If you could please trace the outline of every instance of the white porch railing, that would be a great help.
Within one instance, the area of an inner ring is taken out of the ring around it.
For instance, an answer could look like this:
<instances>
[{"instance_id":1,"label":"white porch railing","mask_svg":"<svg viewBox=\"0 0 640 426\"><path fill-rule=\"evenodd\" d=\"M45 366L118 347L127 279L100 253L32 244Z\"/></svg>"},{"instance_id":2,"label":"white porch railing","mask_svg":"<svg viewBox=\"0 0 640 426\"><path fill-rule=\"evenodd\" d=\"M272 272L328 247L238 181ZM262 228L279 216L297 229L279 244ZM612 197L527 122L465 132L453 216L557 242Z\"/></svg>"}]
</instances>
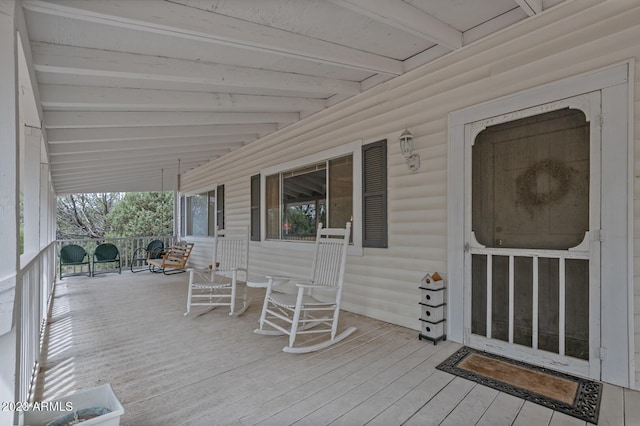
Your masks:
<instances>
[{"instance_id":1,"label":"white porch railing","mask_svg":"<svg viewBox=\"0 0 640 426\"><path fill-rule=\"evenodd\" d=\"M52 242L25 264L21 268L17 276L16 287L16 297L15 302L20 308L16 324L19 348L17 377L18 385L18 401L32 401L35 382L38 372L41 352L42 336L45 327L55 280L55 243Z\"/></svg>"},{"instance_id":2,"label":"white porch railing","mask_svg":"<svg viewBox=\"0 0 640 426\"><path fill-rule=\"evenodd\" d=\"M146 248L150 241L157 239L163 241L165 247L171 246L175 239L173 236L148 236L144 237L129 237L115 238L89 239L60 239L56 241L56 256L59 256L60 250L64 245L73 244L79 245L85 249L91 261L92 260L94 251L97 246L102 243L112 243L119 249L122 269L130 268L133 253L139 248Z\"/></svg>"}]
</instances>

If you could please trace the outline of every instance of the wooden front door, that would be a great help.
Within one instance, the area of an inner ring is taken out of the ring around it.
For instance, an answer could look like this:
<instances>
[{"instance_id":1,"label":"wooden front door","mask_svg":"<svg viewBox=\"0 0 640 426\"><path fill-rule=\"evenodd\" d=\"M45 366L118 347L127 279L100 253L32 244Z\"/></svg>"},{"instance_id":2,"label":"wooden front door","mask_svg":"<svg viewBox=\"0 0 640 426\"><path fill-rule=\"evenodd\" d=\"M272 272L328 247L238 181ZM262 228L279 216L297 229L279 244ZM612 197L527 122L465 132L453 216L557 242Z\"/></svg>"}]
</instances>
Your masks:
<instances>
[{"instance_id":1,"label":"wooden front door","mask_svg":"<svg viewBox=\"0 0 640 426\"><path fill-rule=\"evenodd\" d=\"M599 317L600 248L598 234L600 227L600 92L594 92L569 99L508 114L468 125L466 148L469 167L465 171L467 179L466 280L471 300L467 323L470 333L464 340L471 346L549 367L599 379L599 358L595 355L600 342Z\"/></svg>"}]
</instances>

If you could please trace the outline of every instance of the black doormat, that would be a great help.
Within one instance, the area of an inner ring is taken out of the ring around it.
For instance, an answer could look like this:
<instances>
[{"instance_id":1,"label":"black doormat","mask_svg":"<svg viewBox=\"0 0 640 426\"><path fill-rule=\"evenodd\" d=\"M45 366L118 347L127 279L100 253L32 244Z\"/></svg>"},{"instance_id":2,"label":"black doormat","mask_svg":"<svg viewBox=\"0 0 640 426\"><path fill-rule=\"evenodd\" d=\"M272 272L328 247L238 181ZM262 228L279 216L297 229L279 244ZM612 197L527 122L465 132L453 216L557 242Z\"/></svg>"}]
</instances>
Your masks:
<instances>
[{"instance_id":1,"label":"black doormat","mask_svg":"<svg viewBox=\"0 0 640 426\"><path fill-rule=\"evenodd\" d=\"M535 403L597 425L602 391L602 384L594 381L577 377L485 352L478 351L468 347L463 347L439 365L438 369Z\"/></svg>"}]
</instances>

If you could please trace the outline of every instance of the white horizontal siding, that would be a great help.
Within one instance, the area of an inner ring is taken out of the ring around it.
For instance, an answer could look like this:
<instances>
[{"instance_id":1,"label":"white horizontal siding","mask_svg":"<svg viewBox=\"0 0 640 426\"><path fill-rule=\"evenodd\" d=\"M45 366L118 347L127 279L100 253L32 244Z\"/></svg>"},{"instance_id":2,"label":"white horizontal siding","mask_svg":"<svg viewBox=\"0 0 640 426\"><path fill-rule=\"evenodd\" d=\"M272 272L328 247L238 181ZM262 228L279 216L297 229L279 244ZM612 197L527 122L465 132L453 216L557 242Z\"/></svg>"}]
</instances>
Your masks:
<instances>
[{"instance_id":1,"label":"white horizontal siding","mask_svg":"<svg viewBox=\"0 0 640 426\"><path fill-rule=\"evenodd\" d=\"M212 258L214 239L213 237L196 237L191 236L183 238L184 241L195 243L187 265L192 268L205 268L212 264Z\"/></svg>"},{"instance_id":2,"label":"white horizontal siding","mask_svg":"<svg viewBox=\"0 0 640 426\"><path fill-rule=\"evenodd\" d=\"M226 220L235 225L249 225L249 178L264 168L357 140L367 143L388 138L389 249L364 249L364 255L348 257L345 307L355 312L415 329L419 328L418 281L426 271L446 271L447 186L446 181L447 124L449 112L640 56L640 4L635 1L614 0L610 1L583 0L564 4L470 45L303 120L185 174L182 178L182 189L188 191L210 182L226 184ZM251 268L256 272L307 274L311 252L268 248L251 243ZM640 246L640 97L635 90L635 116L634 247ZM397 137L406 126L414 133L416 151L421 157L421 169L415 173L408 172L399 151ZM635 323L640 323L640 257L634 249ZM640 384L640 327L635 328L636 382ZM640 86L640 73L636 64L636 86Z\"/></svg>"}]
</instances>

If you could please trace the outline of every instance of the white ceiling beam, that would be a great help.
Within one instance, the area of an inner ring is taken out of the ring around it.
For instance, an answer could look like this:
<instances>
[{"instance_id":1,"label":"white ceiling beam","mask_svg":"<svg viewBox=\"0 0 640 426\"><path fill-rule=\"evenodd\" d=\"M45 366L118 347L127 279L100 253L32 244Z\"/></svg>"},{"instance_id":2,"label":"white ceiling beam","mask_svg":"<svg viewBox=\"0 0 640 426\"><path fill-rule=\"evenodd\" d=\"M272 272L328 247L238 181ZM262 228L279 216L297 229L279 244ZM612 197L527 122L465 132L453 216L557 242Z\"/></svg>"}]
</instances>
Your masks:
<instances>
[{"instance_id":1,"label":"white ceiling beam","mask_svg":"<svg viewBox=\"0 0 640 426\"><path fill-rule=\"evenodd\" d=\"M76 180L79 178L95 176L98 172L100 175L115 176L140 172L149 175L154 175L160 178L162 174L165 182L174 179L177 172L177 167L169 168L167 163L161 164L160 163L142 163L138 165L132 164L120 166L116 169L110 168L100 168L96 165L93 171L85 169L78 170L72 169L61 169L61 171L52 172L52 176L58 181L56 182ZM193 164L197 164L194 159Z\"/></svg>"},{"instance_id":2,"label":"white ceiling beam","mask_svg":"<svg viewBox=\"0 0 640 426\"><path fill-rule=\"evenodd\" d=\"M155 168L152 164L139 169L111 170L93 174L87 173L88 174L74 176L70 175L62 175L54 176L54 181L60 186L67 187L80 185L85 188L89 182L93 181L99 184L110 183L114 180L119 179L126 181L134 180L142 178L146 179L151 178L157 182L157 189L146 189L146 191L160 190L163 186L165 191L175 183L177 170L173 169L171 170L164 168L164 179L159 178L162 167ZM198 167L206 163L193 161L188 163L188 168L183 169L183 171ZM93 184L89 192L100 192L93 190ZM161 181L164 181L162 186Z\"/></svg>"},{"instance_id":3,"label":"white ceiling beam","mask_svg":"<svg viewBox=\"0 0 640 426\"><path fill-rule=\"evenodd\" d=\"M151 164L147 164L137 168L132 167L114 170L114 169L100 171L100 177L108 178L109 180L121 177L133 178L138 177L153 177L160 181L161 179L161 169L165 169L162 173L164 175L165 187L168 181L174 180L176 173L176 169L171 169L171 170ZM73 175L69 174L55 175L56 182L66 184L70 184L76 181L80 178L85 179L92 179L97 177L99 175L85 172L82 174ZM190 162L191 167L201 163Z\"/></svg>"},{"instance_id":4,"label":"white ceiling beam","mask_svg":"<svg viewBox=\"0 0 640 426\"><path fill-rule=\"evenodd\" d=\"M129 174L116 176L111 176L107 178L103 178L100 176L91 176L87 177L81 181L74 179L59 182L59 187L58 191L69 193L87 192L86 188L89 187L92 193L100 192L152 191L155 189L147 189L150 185L139 186L138 189L131 189L127 188L123 189L123 184L126 188L131 184L135 185L136 181L145 180L157 181L157 186L155 190L159 191L162 185L165 191L169 190L168 185L174 186L174 182L165 182L163 186L157 177L151 174L142 172L144 173Z\"/></svg>"},{"instance_id":5,"label":"white ceiling beam","mask_svg":"<svg viewBox=\"0 0 640 426\"><path fill-rule=\"evenodd\" d=\"M122 140L98 143L94 142L89 142L58 144L54 144L50 145L50 155L63 155L90 152L95 153L116 151L121 152L143 149L150 151L155 151L161 148L179 147L183 148L198 147L209 147L213 146L232 149L241 147L246 144L257 140L257 135L227 135L229 136L185 138L173 139L141 140L134 141Z\"/></svg>"},{"instance_id":6,"label":"white ceiling beam","mask_svg":"<svg viewBox=\"0 0 640 426\"><path fill-rule=\"evenodd\" d=\"M102 180L108 180L110 181L114 179L123 178L130 179L154 177L160 181L160 168L157 169L148 167L144 167L136 170L113 170L101 172L99 176L96 174L88 174L80 176L64 175L59 175L55 176L57 183L67 185L78 181L79 177L86 182L93 180L101 181Z\"/></svg>"},{"instance_id":7,"label":"white ceiling beam","mask_svg":"<svg viewBox=\"0 0 640 426\"><path fill-rule=\"evenodd\" d=\"M160 191L161 184L155 181L153 177L145 177L145 178L122 180L107 180L100 182L92 183L91 190L87 190L88 186L81 183L74 185L67 185L54 188L57 194L62 195L62 194L93 193L97 192L101 193L112 192L137 192ZM169 189L165 183L164 191L172 190L176 183L171 181Z\"/></svg>"},{"instance_id":8,"label":"white ceiling beam","mask_svg":"<svg viewBox=\"0 0 640 426\"><path fill-rule=\"evenodd\" d=\"M207 147L200 146L190 147L182 147L178 146L170 147L162 147L151 150L144 148L127 150L126 154L116 151L110 151L95 153L76 153L61 155L51 155L51 164L82 162L90 160L99 160L113 162L115 163L114 167L117 167L117 162L125 157L136 158L143 158L147 155L155 155L170 156L176 158L180 157L184 154L195 153L199 153L202 159L207 159L213 156L222 155L231 151L227 148L219 148L214 145Z\"/></svg>"},{"instance_id":9,"label":"white ceiling beam","mask_svg":"<svg viewBox=\"0 0 640 426\"><path fill-rule=\"evenodd\" d=\"M206 136L219 136L241 134L256 134L262 136L276 131L276 124L250 124L199 126L176 126L154 127L124 127L118 128L62 129L49 129L48 134L49 145L84 142L92 142L96 143L119 140L126 140L131 141L153 139L174 138L186 138Z\"/></svg>"},{"instance_id":10,"label":"white ceiling beam","mask_svg":"<svg viewBox=\"0 0 640 426\"><path fill-rule=\"evenodd\" d=\"M115 76L83 75L52 72L37 72L39 85L46 84L73 86L104 87L138 89L186 91L197 92L245 94L257 96L299 97L306 98L324 98L324 95L308 91L292 91L261 88L227 86L203 83L188 83L176 81L156 80L146 79L143 74L133 78L129 77Z\"/></svg>"},{"instance_id":11,"label":"white ceiling beam","mask_svg":"<svg viewBox=\"0 0 640 426\"><path fill-rule=\"evenodd\" d=\"M106 163L98 158L91 159L81 162L76 161L68 163L61 162L57 164L52 164L51 169L52 174L60 175L76 171L81 171L91 175L92 170L100 171L117 169L122 170L134 169L137 165L142 166L151 164L155 165L158 169L163 168L166 170L177 170L177 161L180 157L180 170L183 174L187 169L185 165L205 162L209 160L198 153L186 153L179 156L171 157L155 155L150 155L138 158L124 158L120 160L115 164Z\"/></svg>"},{"instance_id":12,"label":"white ceiling beam","mask_svg":"<svg viewBox=\"0 0 640 426\"><path fill-rule=\"evenodd\" d=\"M64 128L89 128L112 127L145 127L203 125L239 124L276 123L280 125L286 125L299 120L299 113L259 113L191 112L100 112L90 111L86 112L78 111L44 111L45 127L49 129Z\"/></svg>"},{"instance_id":13,"label":"white ceiling beam","mask_svg":"<svg viewBox=\"0 0 640 426\"><path fill-rule=\"evenodd\" d=\"M377 73L399 75L403 72L401 61L283 30L243 20L168 2L144 0L86 1L64 0L51 1L29 0L23 2L24 8L28 10L104 24L177 37L225 45L250 51L257 51L314 61ZM190 9L190 13L184 12Z\"/></svg>"},{"instance_id":14,"label":"white ceiling beam","mask_svg":"<svg viewBox=\"0 0 640 426\"><path fill-rule=\"evenodd\" d=\"M153 80L172 83L202 83L217 86L266 89L274 89L291 92L313 92L325 97L337 93L356 94L360 92L360 84L357 82L283 72L170 58L51 44L47 43L32 43L34 67L40 73L48 72L109 77L115 77Z\"/></svg>"},{"instance_id":15,"label":"white ceiling beam","mask_svg":"<svg viewBox=\"0 0 640 426\"><path fill-rule=\"evenodd\" d=\"M543 8L542 0L514 0L525 12L529 16L533 16L537 14L542 12Z\"/></svg>"},{"instance_id":16,"label":"white ceiling beam","mask_svg":"<svg viewBox=\"0 0 640 426\"><path fill-rule=\"evenodd\" d=\"M451 50L456 50L463 46L463 33L440 20L401 0L331 0L332 2L386 24L416 36L444 46Z\"/></svg>"},{"instance_id":17,"label":"white ceiling beam","mask_svg":"<svg viewBox=\"0 0 640 426\"><path fill-rule=\"evenodd\" d=\"M93 110L108 111L118 110L133 111L232 111L255 112L281 112L320 111L326 107L326 101L322 99L268 96L236 95L237 94L154 90L54 85L40 84L41 103L45 110L76 110L89 111Z\"/></svg>"}]
</instances>

